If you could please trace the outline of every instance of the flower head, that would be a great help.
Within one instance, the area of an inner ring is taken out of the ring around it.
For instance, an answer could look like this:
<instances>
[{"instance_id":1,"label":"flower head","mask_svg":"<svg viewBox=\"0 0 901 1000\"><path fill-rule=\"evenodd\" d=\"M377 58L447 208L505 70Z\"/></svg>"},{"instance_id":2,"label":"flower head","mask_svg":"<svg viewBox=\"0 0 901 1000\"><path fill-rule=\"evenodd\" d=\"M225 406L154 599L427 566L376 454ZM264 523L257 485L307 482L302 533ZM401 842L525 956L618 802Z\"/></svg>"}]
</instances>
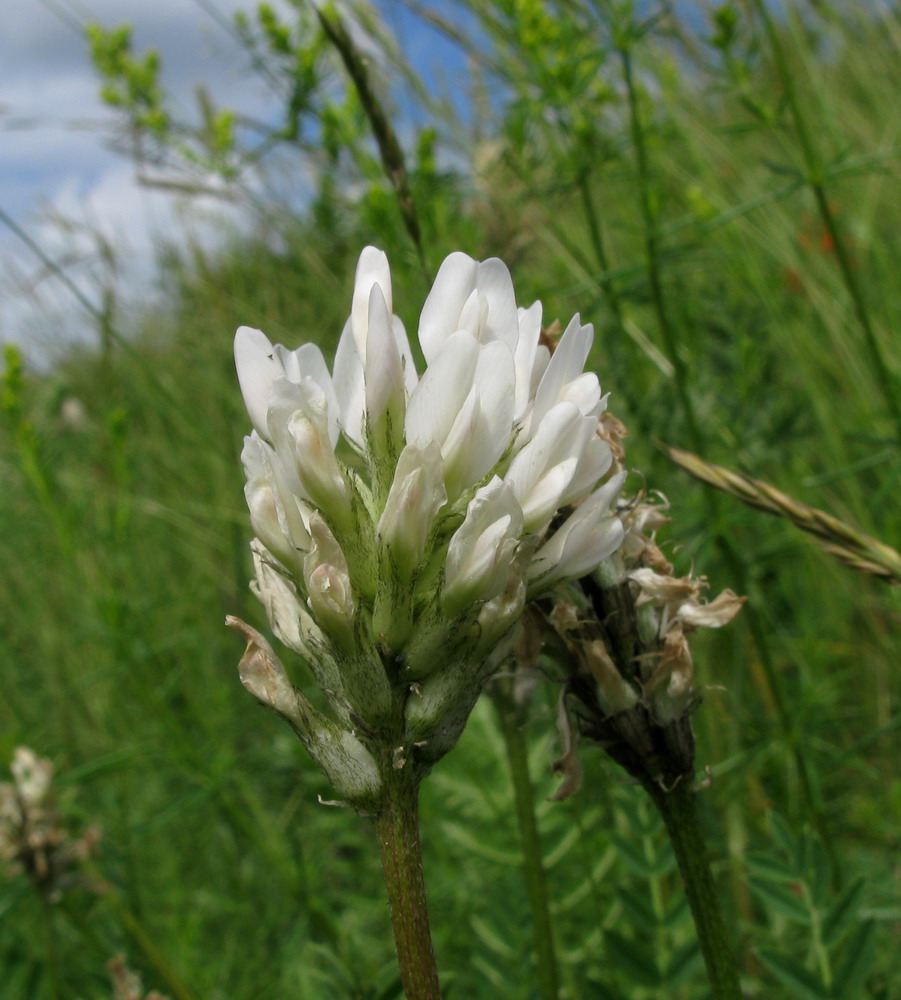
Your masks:
<instances>
[{"instance_id":1,"label":"flower head","mask_svg":"<svg viewBox=\"0 0 901 1000\"><path fill-rule=\"evenodd\" d=\"M622 521L610 512L625 474L618 472L602 482L613 462L610 446L598 429L606 404L596 376L583 370L594 334L577 316L571 321L553 354L540 343L541 307L517 308L510 273L499 259L478 262L458 252L444 260L422 310L417 334L426 369L418 373L403 323L394 315L391 276L386 254L370 246L360 256L351 307L330 372L319 349L309 343L293 351L272 343L259 331L242 326L234 339L238 377L253 430L245 443L246 496L256 540L256 591L267 606L275 631L306 657L317 678L330 678L329 696L337 717L349 721L364 744L401 720L401 737L414 735L424 758L437 745L445 716L471 704L493 663L491 650L514 623L526 599L595 566L614 552L623 538Z\"/></svg>"}]
</instances>

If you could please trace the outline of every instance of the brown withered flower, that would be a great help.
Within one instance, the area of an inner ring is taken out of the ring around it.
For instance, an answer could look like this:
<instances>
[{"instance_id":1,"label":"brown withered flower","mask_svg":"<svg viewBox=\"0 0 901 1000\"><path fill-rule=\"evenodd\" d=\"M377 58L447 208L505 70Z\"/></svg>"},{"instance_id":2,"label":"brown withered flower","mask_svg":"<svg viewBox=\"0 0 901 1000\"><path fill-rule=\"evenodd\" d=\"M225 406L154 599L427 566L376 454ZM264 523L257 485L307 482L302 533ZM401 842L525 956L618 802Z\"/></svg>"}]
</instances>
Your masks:
<instances>
[{"instance_id":1,"label":"brown withered flower","mask_svg":"<svg viewBox=\"0 0 901 1000\"><path fill-rule=\"evenodd\" d=\"M140 978L128 968L124 956L119 955L107 962L107 967L113 989L113 1000L169 1000L155 989L145 995Z\"/></svg>"},{"instance_id":2,"label":"brown withered flower","mask_svg":"<svg viewBox=\"0 0 901 1000\"><path fill-rule=\"evenodd\" d=\"M54 901L70 885L87 882L80 871L82 864L94 850L100 838L99 828L90 827L79 837L73 837L63 824L56 810L53 783L53 766L50 761L39 757L28 747L17 747L11 764L12 782L0 783L0 870L11 877L24 872L41 894Z\"/></svg>"},{"instance_id":3,"label":"brown withered flower","mask_svg":"<svg viewBox=\"0 0 901 1000\"><path fill-rule=\"evenodd\" d=\"M636 780L669 789L682 779L693 779L695 750L690 716L700 701L688 636L697 628L723 626L737 614L744 600L727 589L709 603L703 598L707 580L690 574L679 578L657 544L656 531L668 522L666 498L642 494L619 508L626 534L622 547L593 574L557 591L543 606L548 623L565 646L563 686L557 713L563 752L553 767L564 779L553 798L560 800L576 791L582 779L577 747L579 740L599 745ZM618 423L605 429L621 440L625 429Z\"/></svg>"}]
</instances>

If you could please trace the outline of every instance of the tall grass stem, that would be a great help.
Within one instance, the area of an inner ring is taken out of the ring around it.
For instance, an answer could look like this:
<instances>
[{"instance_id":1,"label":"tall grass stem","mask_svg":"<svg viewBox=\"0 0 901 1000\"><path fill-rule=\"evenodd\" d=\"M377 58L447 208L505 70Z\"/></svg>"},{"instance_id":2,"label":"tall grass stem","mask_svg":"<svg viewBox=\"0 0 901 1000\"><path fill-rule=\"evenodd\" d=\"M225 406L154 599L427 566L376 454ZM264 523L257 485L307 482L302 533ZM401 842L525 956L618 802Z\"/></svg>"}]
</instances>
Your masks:
<instances>
[{"instance_id":1,"label":"tall grass stem","mask_svg":"<svg viewBox=\"0 0 901 1000\"><path fill-rule=\"evenodd\" d=\"M499 683L492 687L491 697L499 720L512 781L521 849L523 853L523 867L531 914L539 988L542 1000L559 1000L560 990L558 966L548 888L541 841L536 818L534 789L529 771L527 745L522 732L520 714L512 697Z\"/></svg>"}]
</instances>

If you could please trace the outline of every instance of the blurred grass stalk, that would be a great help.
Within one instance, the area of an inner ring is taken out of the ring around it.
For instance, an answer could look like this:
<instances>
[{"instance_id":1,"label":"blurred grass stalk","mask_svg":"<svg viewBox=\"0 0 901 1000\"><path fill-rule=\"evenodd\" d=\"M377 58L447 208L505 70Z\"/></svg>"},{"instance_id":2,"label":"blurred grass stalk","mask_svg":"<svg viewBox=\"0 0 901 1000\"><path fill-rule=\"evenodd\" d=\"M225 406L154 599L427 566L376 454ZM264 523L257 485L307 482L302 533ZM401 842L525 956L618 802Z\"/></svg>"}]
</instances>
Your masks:
<instances>
[{"instance_id":1,"label":"blurred grass stalk","mask_svg":"<svg viewBox=\"0 0 901 1000\"><path fill-rule=\"evenodd\" d=\"M901 404L896 383L884 355L846 240L829 199L826 184L829 169L823 159L798 97L794 79L786 57L782 40L774 22L772 13L765 0L751 0L761 20L794 127L804 166L804 179L813 194L822 223L830 238L842 279L852 303L872 368L872 375L882 395L885 408L893 423L897 441L901 446ZM789 27L794 34L799 31L793 5L785 4L785 15Z\"/></svg>"},{"instance_id":2,"label":"blurred grass stalk","mask_svg":"<svg viewBox=\"0 0 901 1000\"><path fill-rule=\"evenodd\" d=\"M522 706L517 703L511 679L498 677L491 684L490 697L494 705L502 734L513 787L520 843L523 854L523 870L530 908L538 983L543 1000L559 1000L560 984L555 934L542 847L535 806L535 791L529 771L528 748L522 727L525 721Z\"/></svg>"}]
</instances>

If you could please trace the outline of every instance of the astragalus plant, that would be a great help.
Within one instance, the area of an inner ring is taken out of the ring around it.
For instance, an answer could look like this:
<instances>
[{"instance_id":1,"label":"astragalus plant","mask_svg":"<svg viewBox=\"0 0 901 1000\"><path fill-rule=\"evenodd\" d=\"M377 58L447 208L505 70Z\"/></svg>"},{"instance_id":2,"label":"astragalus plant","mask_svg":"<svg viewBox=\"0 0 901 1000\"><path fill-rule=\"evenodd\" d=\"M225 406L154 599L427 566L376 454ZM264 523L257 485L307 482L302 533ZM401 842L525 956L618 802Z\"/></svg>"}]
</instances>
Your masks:
<instances>
[{"instance_id":1,"label":"astragalus plant","mask_svg":"<svg viewBox=\"0 0 901 1000\"><path fill-rule=\"evenodd\" d=\"M459 252L445 259L422 309L418 334L426 369L419 374L403 325L393 313L390 271L385 253L368 246L360 257L349 318L339 341L332 372L313 343L292 351L271 343L261 331L242 326L235 339L236 368L253 430L245 442L246 496L254 532L255 592L266 608L274 634L306 662L331 707L327 716L292 684L264 636L232 618L249 642L239 670L245 687L289 721L344 801L376 821L405 991L412 998L440 996L426 915L417 824L417 790L424 775L456 742L485 681L506 653L505 643L526 602L564 580L585 574L614 552L624 536L621 520L610 512L625 474L610 475L612 451L597 429L606 404L596 375L583 370L592 342L592 327L573 317L552 354L542 341L541 304L518 308L508 268L498 259L478 262Z\"/></svg>"}]
</instances>

